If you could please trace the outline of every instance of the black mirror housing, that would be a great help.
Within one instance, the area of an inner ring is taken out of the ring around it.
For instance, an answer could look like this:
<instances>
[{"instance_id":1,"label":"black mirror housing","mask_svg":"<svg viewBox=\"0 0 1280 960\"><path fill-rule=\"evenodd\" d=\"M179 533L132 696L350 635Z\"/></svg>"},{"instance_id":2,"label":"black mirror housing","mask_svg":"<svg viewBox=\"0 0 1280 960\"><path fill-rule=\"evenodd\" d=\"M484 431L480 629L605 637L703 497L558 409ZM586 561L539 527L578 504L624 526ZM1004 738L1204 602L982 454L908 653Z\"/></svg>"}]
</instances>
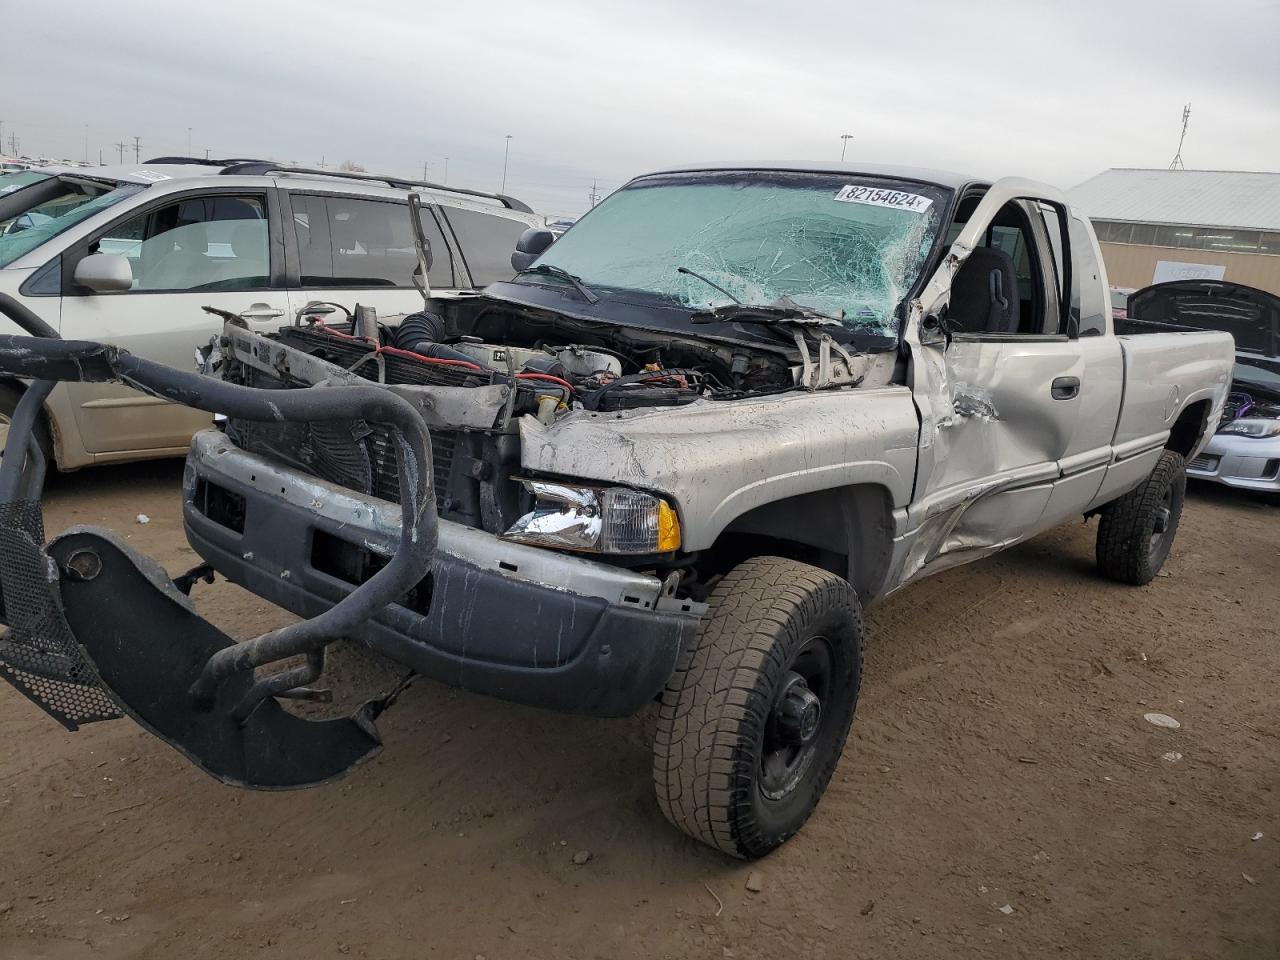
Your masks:
<instances>
[{"instance_id":1,"label":"black mirror housing","mask_svg":"<svg viewBox=\"0 0 1280 960\"><path fill-rule=\"evenodd\" d=\"M516 249L511 258L512 267L518 272L528 269L545 250L549 248L555 240L555 236L551 231L544 228L529 228L524 231L517 240Z\"/></svg>"}]
</instances>

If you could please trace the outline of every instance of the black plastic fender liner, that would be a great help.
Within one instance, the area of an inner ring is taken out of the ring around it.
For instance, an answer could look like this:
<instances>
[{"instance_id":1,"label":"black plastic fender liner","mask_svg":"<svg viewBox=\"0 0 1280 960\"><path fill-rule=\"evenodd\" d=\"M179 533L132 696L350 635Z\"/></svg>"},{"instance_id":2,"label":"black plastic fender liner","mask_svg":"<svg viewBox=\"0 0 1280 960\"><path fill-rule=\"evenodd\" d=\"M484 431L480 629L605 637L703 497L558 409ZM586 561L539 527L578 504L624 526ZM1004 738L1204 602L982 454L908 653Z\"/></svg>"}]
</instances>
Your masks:
<instances>
[{"instance_id":1,"label":"black plastic fender liner","mask_svg":"<svg viewBox=\"0 0 1280 960\"><path fill-rule=\"evenodd\" d=\"M223 783L263 789L302 788L335 779L379 752L382 743L373 722L394 696L368 702L349 717L312 721L288 713L273 699L264 699L241 724L232 715L255 681L252 671L233 674L220 684L212 707L201 710L189 689L214 654L235 642L195 612L158 571L102 532L79 529L55 539L46 550L60 568L63 608L68 625L109 696L125 713Z\"/></svg>"}]
</instances>

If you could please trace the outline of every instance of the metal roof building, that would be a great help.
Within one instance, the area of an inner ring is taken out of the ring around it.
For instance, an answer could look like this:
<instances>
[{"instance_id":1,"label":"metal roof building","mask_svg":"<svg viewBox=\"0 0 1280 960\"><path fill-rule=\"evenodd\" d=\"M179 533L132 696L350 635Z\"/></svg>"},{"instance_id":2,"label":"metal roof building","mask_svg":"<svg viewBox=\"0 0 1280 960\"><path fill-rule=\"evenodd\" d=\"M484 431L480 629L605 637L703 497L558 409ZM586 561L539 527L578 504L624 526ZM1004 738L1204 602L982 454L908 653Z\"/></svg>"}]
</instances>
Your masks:
<instances>
[{"instance_id":1,"label":"metal roof building","mask_svg":"<svg viewBox=\"0 0 1280 960\"><path fill-rule=\"evenodd\" d=\"M1202 278L1231 280L1280 294L1280 173L1196 170L1112 169L1093 177L1068 192L1073 204L1094 222L1112 285L1138 287L1165 280Z\"/></svg>"}]
</instances>

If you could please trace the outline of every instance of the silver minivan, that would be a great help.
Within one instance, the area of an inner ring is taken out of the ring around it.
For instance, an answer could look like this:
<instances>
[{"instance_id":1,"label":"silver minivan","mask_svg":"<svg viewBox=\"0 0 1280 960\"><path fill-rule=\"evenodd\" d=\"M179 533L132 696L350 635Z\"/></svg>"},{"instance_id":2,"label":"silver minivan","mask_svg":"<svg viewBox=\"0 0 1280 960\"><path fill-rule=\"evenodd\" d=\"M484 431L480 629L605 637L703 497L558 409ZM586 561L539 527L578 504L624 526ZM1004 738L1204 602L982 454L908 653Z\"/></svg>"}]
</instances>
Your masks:
<instances>
[{"instance_id":1,"label":"silver minivan","mask_svg":"<svg viewBox=\"0 0 1280 960\"><path fill-rule=\"evenodd\" d=\"M155 361L188 369L196 350L222 329L222 320L204 311L205 306L237 314L259 332L285 324L306 304L316 300L373 306L380 315L412 313L423 305L413 277L419 269L408 196L415 191L422 199L422 228L434 254L428 278L434 294L465 296L495 280L511 277L510 253L523 230L546 225L527 205L505 196L387 177L290 168L262 161L200 161L188 158L162 158L137 165L93 168L45 168L0 175L0 292L15 297L70 340L106 341ZM98 463L186 455L191 435L209 424L209 415L114 384L60 383L46 403L38 437L60 470L70 470ZM24 383L0 378L0 447ZM20 332L0 317L0 333Z\"/></svg>"}]
</instances>

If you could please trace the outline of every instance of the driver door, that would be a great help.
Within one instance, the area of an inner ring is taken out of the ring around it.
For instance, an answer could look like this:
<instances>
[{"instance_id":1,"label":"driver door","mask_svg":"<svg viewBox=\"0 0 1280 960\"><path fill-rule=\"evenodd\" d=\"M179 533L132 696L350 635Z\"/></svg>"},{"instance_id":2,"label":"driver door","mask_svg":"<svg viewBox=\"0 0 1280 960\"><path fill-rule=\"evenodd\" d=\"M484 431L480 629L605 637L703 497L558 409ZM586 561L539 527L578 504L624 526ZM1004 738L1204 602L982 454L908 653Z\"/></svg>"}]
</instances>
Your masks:
<instances>
[{"instance_id":1,"label":"driver door","mask_svg":"<svg viewBox=\"0 0 1280 960\"><path fill-rule=\"evenodd\" d=\"M1060 191L1027 180L1001 180L960 208L962 220L953 226L954 243L921 299L934 307L907 337L914 340L913 389L923 425L914 504L908 510L915 537L904 580L991 553L1061 521L1072 502L1085 503L1097 489L1110 457L1115 421L1111 380L1122 375L1114 338L1093 338L1083 346L1071 310L1071 252L1065 240L1069 213Z\"/></svg>"},{"instance_id":2,"label":"driver door","mask_svg":"<svg viewBox=\"0 0 1280 960\"><path fill-rule=\"evenodd\" d=\"M223 320L202 310L206 305L242 315L254 329L265 331L287 323L288 297L283 281L283 265L271 191L229 189L169 197L104 229L76 252L71 265L64 264L64 287L61 311L61 331L63 338L102 341L118 345L134 354L184 370L193 369L195 351L222 330ZM74 383L66 385L86 450L99 455L186 447L193 433L211 424L211 414L149 396L118 384ZM91 252L126 256L134 276L131 290L98 294L73 283L74 262Z\"/></svg>"}]
</instances>

